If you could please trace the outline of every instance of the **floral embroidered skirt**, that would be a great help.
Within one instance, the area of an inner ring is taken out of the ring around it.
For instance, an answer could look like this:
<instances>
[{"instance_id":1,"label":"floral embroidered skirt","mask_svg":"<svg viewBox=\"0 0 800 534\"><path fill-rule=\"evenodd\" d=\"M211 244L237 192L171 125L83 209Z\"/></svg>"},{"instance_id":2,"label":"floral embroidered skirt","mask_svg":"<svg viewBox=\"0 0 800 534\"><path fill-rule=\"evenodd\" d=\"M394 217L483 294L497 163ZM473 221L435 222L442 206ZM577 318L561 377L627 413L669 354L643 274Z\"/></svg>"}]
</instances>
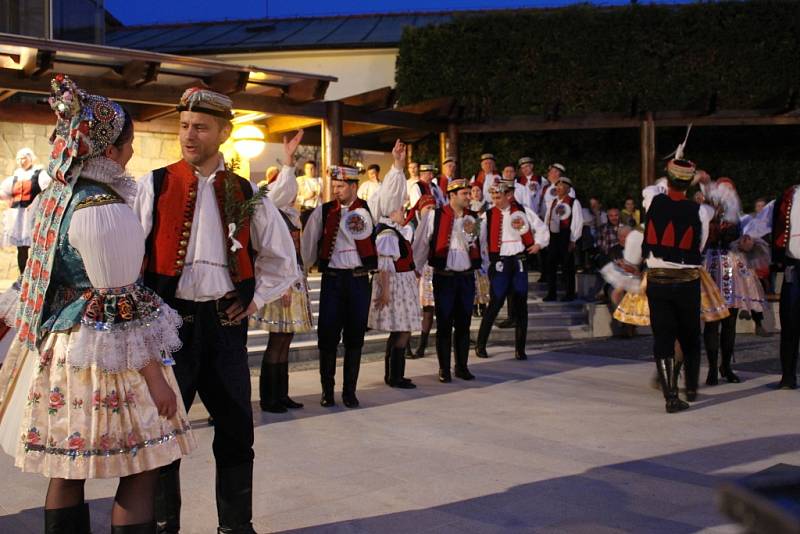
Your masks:
<instances>
[{"instance_id":1,"label":"floral embroidered skirt","mask_svg":"<svg viewBox=\"0 0 800 534\"><path fill-rule=\"evenodd\" d=\"M308 290L307 279L304 275L297 279L290 289L291 301L288 305L284 305L283 299L279 298L263 306L262 310L254 316L253 320L268 332L281 333L303 333L311 331L313 327L311 304Z\"/></svg>"},{"instance_id":2,"label":"floral embroidered skirt","mask_svg":"<svg viewBox=\"0 0 800 534\"><path fill-rule=\"evenodd\" d=\"M423 273L419 281L419 302L422 307L434 307L433 278L433 269L430 265L426 265L423 269Z\"/></svg>"},{"instance_id":3,"label":"floral embroidered skirt","mask_svg":"<svg viewBox=\"0 0 800 534\"><path fill-rule=\"evenodd\" d=\"M70 367L66 362L66 349L75 331L50 333L44 340L39 353L22 348L14 358L17 377L16 384L3 401L8 407L0 425L0 436L5 435L14 418L11 412L22 406L21 422L17 427L16 466L25 472L39 473L49 478L81 479L122 477L154 469L168 464L190 453L196 446L173 372L170 366L161 366L164 377L178 398L178 412L170 420L159 416L144 378L139 371L128 369L118 372L108 372L93 366L85 368ZM30 380L23 379L30 374Z\"/></svg>"},{"instance_id":4,"label":"floral embroidered skirt","mask_svg":"<svg viewBox=\"0 0 800 534\"><path fill-rule=\"evenodd\" d=\"M476 289L474 301L474 305L488 305L490 301L490 283L488 275L482 273L478 270L474 270L475 274Z\"/></svg>"},{"instance_id":5,"label":"floral embroidered skirt","mask_svg":"<svg viewBox=\"0 0 800 534\"><path fill-rule=\"evenodd\" d=\"M368 325L370 329L388 332L408 332L420 330L421 324L421 314L417 294L418 288L416 275L414 271L393 273L389 276L390 284L390 304L378 310L375 305L378 295L377 287L374 282L368 321Z\"/></svg>"},{"instance_id":6,"label":"floral embroidered skirt","mask_svg":"<svg viewBox=\"0 0 800 534\"><path fill-rule=\"evenodd\" d=\"M650 313L648 300L646 294L646 277L644 277L640 293L626 293L622 300L615 310L613 316L617 320L623 323L639 326L650 326ZM708 322L717 321L729 316L728 308L719 292L718 288L707 271L701 268L700 273L701 297L701 320Z\"/></svg>"},{"instance_id":7,"label":"floral embroidered skirt","mask_svg":"<svg viewBox=\"0 0 800 534\"><path fill-rule=\"evenodd\" d=\"M766 306L765 296L762 287L754 270L750 268L746 257L738 251L716 250L710 250L706 252L705 266L719 289L723 299L728 307L758 312L763 312Z\"/></svg>"}]
</instances>

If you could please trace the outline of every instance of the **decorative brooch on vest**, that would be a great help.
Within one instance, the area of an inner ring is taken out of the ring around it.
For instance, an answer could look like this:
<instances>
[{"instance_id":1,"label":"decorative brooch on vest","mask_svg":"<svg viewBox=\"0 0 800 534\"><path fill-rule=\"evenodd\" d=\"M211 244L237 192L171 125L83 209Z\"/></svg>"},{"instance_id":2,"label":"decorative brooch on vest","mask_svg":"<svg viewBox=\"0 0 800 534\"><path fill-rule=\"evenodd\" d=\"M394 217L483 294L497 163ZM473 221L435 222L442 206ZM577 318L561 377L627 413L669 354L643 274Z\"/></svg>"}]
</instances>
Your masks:
<instances>
[{"instance_id":1,"label":"decorative brooch on vest","mask_svg":"<svg viewBox=\"0 0 800 534\"><path fill-rule=\"evenodd\" d=\"M267 195L268 191L266 184L258 189L250 199L245 199L239 183L239 178L227 168L222 177L222 187L215 187L218 202L221 207L221 214L223 218L223 226L227 233L227 239L230 244L227 255L229 267L232 273L239 273L239 268L237 251L244 248L239 239L243 239L241 235L245 226L249 227L250 220L258 206Z\"/></svg>"}]
</instances>

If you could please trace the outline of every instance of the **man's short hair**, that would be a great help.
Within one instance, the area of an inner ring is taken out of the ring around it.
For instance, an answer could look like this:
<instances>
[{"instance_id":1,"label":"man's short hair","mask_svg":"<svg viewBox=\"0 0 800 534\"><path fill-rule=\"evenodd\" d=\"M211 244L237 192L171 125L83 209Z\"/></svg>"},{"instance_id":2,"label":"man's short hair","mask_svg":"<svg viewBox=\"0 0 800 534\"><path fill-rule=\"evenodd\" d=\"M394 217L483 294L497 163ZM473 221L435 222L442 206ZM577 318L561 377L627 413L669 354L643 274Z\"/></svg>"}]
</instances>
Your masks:
<instances>
[{"instance_id":1,"label":"man's short hair","mask_svg":"<svg viewBox=\"0 0 800 534\"><path fill-rule=\"evenodd\" d=\"M368 171L373 170L377 173L380 173L380 166L376 164L372 164L367 167L367 169Z\"/></svg>"}]
</instances>

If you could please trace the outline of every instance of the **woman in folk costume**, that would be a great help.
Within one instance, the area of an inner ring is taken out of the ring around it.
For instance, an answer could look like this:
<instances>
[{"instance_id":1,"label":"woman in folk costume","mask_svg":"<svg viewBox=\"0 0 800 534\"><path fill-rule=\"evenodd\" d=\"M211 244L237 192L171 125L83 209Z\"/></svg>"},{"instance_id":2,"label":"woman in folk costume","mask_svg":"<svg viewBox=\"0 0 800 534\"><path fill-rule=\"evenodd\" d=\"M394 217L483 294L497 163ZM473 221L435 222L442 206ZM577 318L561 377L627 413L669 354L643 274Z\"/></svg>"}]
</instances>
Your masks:
<instances>
[{"instance_id":1,"label":"woman in folk costume","mask_svg":"<svg viewBox=\"0 0 800 534\"><path fill-rule=\"evenodd\" d=\"M484 273L480 270L475 270L476 290L473 313L474 317L482 317L490 301L490 284L488 274ZM492 206L483 199L483 195L482 188L477 184L473 184L470 190L470 209L478 214L485 221L485 212Z\"/></svg>"},{"instance_id":2,"label":"woman in folk costume","mask_svg":"<svg viewBox=\"0 0 800 534\"><path fill-rule=\"evenodd\" d=\"M749 266L747 257L733 245L741 236L739 220L740 201L733 183L729 178L721 178L713 182L707 173L700 172L700 186L706 200L716 211L711 223L705 254L705 266L717 285L730 314L727 318L715 321L706 321L703 334L709 367L706 385L717 385L719 380L718 371L728 382L737 383L741 381L731 368L734 350L738 311L745 310L749 312L762 313L765 305L765 298L759 281L753 270ZM721 350L722 360L718 366L718 355Z\"/></svg>"},{"instance_id":3,"label":"woman in folk costume","mask_svg":"<svg viewBox=\"0 0 800 534\"><path fill-rule=\"evenodd\" d=\"M300 233L301 227L299 214L294 207L298 186L295 176L293 162L294 154L304 134L301 129L290 142L284 139L285 163L279 173L275 175L270 183L260 185L268 187L268 196L280 212L293 238L298 262L298 269L294 283L282 297L266 304L255 316L254 320L260 322L269 333L268 344L263 357L259 382L260 406L263 411L274 413L284 413L289 409L303 408L303 404L295 402L288 395L288 358L291 341L296 333L306 333L312 329L312 316L306 276L302 263L300 247Z\"/></svg>"},{"instance_id":4,"label":"woman in folk costume","mask_svg":"<svg viewBox=\"0 0 800 534\"><path fill-rule=\"evenodd\" d=\"M419 343L416 350L410 357L415 359L424 357L433 323L434 317L434 302L432 281L433 277L433 268L426 264L418 283L418 303L422 310L421 331ZM427 212L437 207L437 201L433 195L422 195L413 207L408 213L405 221L406 225L411 227L415 230L419 223Z\"/></svg>"},{"instance_id":5,"label":"woman in folk costume","mask_svg":"<svg viewBox=\"0 0 800 534\"><path fill-rule=\"evenodd\" d=\"M123 168L132 155L133 128L131 118L120 106L103 97L82 92L68 77L59 74L53 81L51 103L58 120L52 139L53 150L48 170L55 181L44 193L36 221L29 264L24 274L16 323L21 352L21 372L30 374L30 382L16 386L5 402L14 407L20 395L27 399L20 428L7 428L8 411L0 426L0 435L12 432L19 436L15 464L25 472L36 472L50 478L45 507L45 532L90 532L88 507L84 502L84 483L87 478L120 478L111 515L112 533L142 533L155 531L153 503L159 468L187 455L195 446L171 367L170 353L181 345L177 333L181 318L154 293L137 282L144 253L144 233L131 207L138 186Z\"/></svg>"},{"instance_id":6,"label":"woman in folk costume","mask_svg":"<svg viewBox=\"0 0 800 534\"><path fill-rule=\"evenodd\" d=\"M390 332L386 347L385 368L385 382L392 387L410 389L417 387L410 380L404 377L405 363L405 350L410 337L410 332L416 329L420 323L419 302L417 298L418 287L411 242L413 235L412 227L404 225L403 208L406 185L405 177L403 172L406 154L405 145L398 140L393 149L394 165L384 179L381 187L376 194L378 198L377 209L374 215L378 223L376 229L376 245L378 256L378 271L373 281L373 288L368 323L368 328Z\"/></svg>"},{"instance_id":7,"label":"woman in folk costume","mask_svg":"<svg viewBox=\"0 0 800 534\"><path fill-rule=\"evenodd\" d=\"M17 260L20 277L26 264L31 243L31 233L37 197L51 182L50 178L36 162L35 156L32 150L28 148L21 148L16 155L16 161L18 166L13 175L0 182L0 199L9 201L10 205L4 215L4 229L2 237L2 246L13 246L17 248Z\"/></svg>"}]
</instances>

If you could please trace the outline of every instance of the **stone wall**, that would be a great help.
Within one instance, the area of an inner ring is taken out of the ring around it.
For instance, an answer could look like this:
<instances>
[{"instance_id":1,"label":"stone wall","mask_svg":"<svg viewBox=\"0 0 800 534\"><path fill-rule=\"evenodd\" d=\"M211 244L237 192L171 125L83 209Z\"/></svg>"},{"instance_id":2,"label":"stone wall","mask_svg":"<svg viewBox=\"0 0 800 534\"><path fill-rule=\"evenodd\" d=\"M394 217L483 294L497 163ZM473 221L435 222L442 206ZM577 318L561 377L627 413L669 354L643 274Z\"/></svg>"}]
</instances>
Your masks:
<instances>
[{"instance_id":1,"label":"stone wall","mask_svg":"<svg viewBox=\"0 0 800 534\"><path fill-rule=\"evenodd\" d=\"M49 143L49 136L52 130L52 126L35 124L0 122L0 177L4 178L12 174L16 166L14 158L19 148L28 147L32 149L36 155L40 164L46 165L50 148ZM129 173L135 177L141 176L150 170L172 163L180 158L180 151L176 134L136 131L134 139L134 155L128 166Z\"/></svg>"}]
</instances>

